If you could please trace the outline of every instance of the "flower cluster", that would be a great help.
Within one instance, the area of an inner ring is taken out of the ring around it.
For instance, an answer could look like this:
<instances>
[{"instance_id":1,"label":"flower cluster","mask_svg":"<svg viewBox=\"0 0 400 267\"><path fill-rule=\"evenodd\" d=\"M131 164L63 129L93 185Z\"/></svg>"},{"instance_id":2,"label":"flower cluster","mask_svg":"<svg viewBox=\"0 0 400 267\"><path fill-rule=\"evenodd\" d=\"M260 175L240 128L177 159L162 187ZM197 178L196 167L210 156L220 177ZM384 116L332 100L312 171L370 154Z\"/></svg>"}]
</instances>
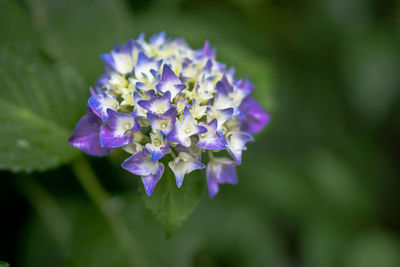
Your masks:
<instances>
[{"instance_id":1,"label":"flower cluster","mask_svg":"<svg viewBox=\"0 0 400 267\"><path fill-rule=\"evenodd\" d=\"M201 49L193 50L181 39L168 39L163 32L151 37L148 43L142 34L137 40L130 40L125 44L102 56L105 67L105 73L90 90L92 95L88 100L87 113L77 124L69 140L70 144L91 155L102 156L109 154L114 148L121 147L132 155L122 163L122 167L128 171L141 177L147 194L151 195L157 183L161 178L165 168L169 167L175 175L177 187L181 187L185 175L197 169L202 169L206 167L201 161L203 152L208 152L208 162L206 172L209 193L212 198L218 191L221 183L235 184L237 180L236 167L241 161L246 142L253 140L251 135L261 130L269 120L269 116L250 95L254 87L248 79L234 79L234 68L228 69L215 59L215 52L207 40ZM212 154L226 149L232 157L216 157Z\"/></svg>"}]
</instances>

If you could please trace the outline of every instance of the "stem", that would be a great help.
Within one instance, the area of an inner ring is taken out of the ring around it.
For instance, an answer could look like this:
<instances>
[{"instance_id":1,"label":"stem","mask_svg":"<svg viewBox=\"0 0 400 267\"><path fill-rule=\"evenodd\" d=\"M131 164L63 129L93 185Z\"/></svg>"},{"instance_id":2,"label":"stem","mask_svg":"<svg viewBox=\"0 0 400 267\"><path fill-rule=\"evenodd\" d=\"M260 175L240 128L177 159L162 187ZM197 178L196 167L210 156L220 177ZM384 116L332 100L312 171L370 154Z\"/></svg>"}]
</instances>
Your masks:
<instances>
[{"instance_id":1,"label":"stem","mask_svg":"<svg viewBox=\"0 0 400 267\"><path fill-rule=\"evenodd\" d=\"M104 216L112 231L122 247L127 253L129 258L134 266L145 266L142 260L137 257L137 247L135 242L132 238L132 234L121 219L115 215L111 215L112 211L106 202L110 199L110 197L107 192L103 189L90 165L84 157L82 157L73 163L72 167L76 176L90 198Z\"/></svg>"},{"instance_id":2,"label":"stem","mask_svg":"<svg viewBox=\"0 0 400 267\"><path fill-rule=\"evenodd\" d=\"M210 160L213 160L214 158L213 153L210 151L208 151L208 155Z\"/></svg>"},{"instance_id":3,"label":"stem","mask_svg":"<svg viewBox=\"0 0 400 267\"><path fill-rule=\"evenodd\" d=\"M171 146L170 151L170 153L173 159L177 159L175 158L177 157L173 148Z\"/></svg>"}]
</instances>

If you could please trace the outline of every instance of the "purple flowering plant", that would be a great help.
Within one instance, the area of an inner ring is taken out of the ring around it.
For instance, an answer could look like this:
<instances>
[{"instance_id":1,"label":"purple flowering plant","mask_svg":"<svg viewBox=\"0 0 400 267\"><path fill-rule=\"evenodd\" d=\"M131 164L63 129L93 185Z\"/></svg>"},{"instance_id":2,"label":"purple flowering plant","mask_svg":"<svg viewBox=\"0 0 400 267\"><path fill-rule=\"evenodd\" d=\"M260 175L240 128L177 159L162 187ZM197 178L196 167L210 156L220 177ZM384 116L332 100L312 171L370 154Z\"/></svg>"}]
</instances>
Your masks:
<instances>
[{"instance_id":1,"label":"purple flowering plant","mask_svg":"<svg viewBox=\"0 0 400 267\"><path fill-rule=\"evenodd\" d=\"M207 40L201 49L193 50L181 39L170 39L162 32L151 37L148 43L142 34L137 40L130 40L125 44L117 47L109 53L101 56L104 62L105 73L90 90L91 96L88 101L87 114L81 118L69 139L71 145L92 156L105 156L120 147L132 155L121 164L122 168L141 177L147 195L151 196L157 184L161 179L166 168L170 168L175 176L177 188L184 186L184 176L196 170L206 168L206 179L210 197L214 197L219 192L219 185L224 183L233 184L237 183L236 166L242 163L242 153L246 148L246 143L253 140L252 135L262 130L269 121L269 115L251 95L254 86L248 79L234 78L234 68L227 69L225 65L217 61L215 51ZM227 156L214 155L221 151L228 151ZM201 157L206 152L207 157ZM209 162L202 162L206 158Z\"/></svg>"}]
</instances>

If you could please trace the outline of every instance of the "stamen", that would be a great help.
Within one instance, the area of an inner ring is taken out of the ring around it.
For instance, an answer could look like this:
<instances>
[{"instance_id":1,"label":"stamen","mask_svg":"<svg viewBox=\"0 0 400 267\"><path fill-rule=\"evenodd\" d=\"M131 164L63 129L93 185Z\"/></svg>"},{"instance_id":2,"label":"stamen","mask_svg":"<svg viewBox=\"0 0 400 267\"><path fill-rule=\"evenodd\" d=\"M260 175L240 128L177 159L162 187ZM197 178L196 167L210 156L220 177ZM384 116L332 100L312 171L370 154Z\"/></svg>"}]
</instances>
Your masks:
<instances>
[{"instance_id":1,"label":"stamen","mask_svg":"<svg viewBox=\"0 0 400 267\"><path fill-rule=\"evenodd\" d=\"M154 140L154 144L153 142L154 146L156 146L157 147L161 145L161 140L159 139Z\"/></svg>"},{"instance_id":2,"label":"stamen","mask_svg":"<svg viewBox=\"0 0 400 267\"><path fill-rule=\"evenodd\" d=\"M166 129L168 127L168 123L166 122L162 122L161 125L161 129Z\"/></svg>"}]
</instances>

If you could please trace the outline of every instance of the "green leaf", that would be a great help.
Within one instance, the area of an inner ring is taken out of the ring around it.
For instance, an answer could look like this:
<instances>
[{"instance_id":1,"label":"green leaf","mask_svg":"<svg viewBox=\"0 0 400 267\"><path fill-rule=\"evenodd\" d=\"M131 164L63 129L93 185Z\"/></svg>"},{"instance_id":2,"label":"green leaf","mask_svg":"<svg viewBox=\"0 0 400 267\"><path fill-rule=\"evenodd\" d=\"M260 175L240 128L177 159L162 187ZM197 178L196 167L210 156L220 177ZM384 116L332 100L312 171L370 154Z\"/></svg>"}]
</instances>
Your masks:
<instances>
[{"instance_id":1,"label":"green leaf","mask_svg":"<svg viewBox=\"0 0 400 267\"><path fill-rule=\"evenodd\" d=\"M157 185L151 197L148 196L143 193L143 198L145 202L145 206L150 209L157 218L163 225L167 232L167 236L172 235L181 225L183 221L187 219L197 205L202 193L202 171L197 170L185 176L184 181L181 188L177 188L174 174L167 165L168 160L164 160L165 168L163 176ZM141 191L144 192L144 191L141 186Z\"/></svg>"},{"instance_id":2,"label":"green leaf","mask_svg":"<svg viewBox=\"0 0 400 267\"><path fill-rule=\"evenodd\" d=\"M47 61L34 49L26 44L12 47L0 49L0 119L1 123L0 130L1 139L0 144L0 169L7 169L15 171L23 171L46 170L57 166L69 160L77 154L77 150L69 146L67 140L72 131L75 124L84 113L85 104L88 94L80 76L70 67L65 65Z\"/></svg>"},{"instance_id":3,"label":"green leaf","mask_svg":"<svg viewBox=\"0 0 400 267\"><path fill-rule=\"evenodd\" d=\"M342 58L346 85L349 102L360 117L369 127L382 123L392 111L398 100L400 95L399 87L400 83L400 69L398 45L395 40L394 36L388 32L386 28L381 27L367 33L353 36L344 48L343 59Z\"/></svg>"},{"instance_id":4,"label":"green leaf","mask_svg":"<svg viewBox=\"0 0 400 267\"><path fill-rule=\"evenodd\" d=\"M86 80L92 82L100 76L103 72L103 64L100 55L111 50L115 44L120 44L126 42L130 38L135 37L132 32L136 26L132 21L128 9L123 1L111 1L95 0L81 1L77 0L61 1L56 4L51 0L42 0L42 11L46 16L46 20L38 26L38 31L42 34L43 44L48 52L58 58L75 66ZM30 7L33 18L38 11L36 3Z\"/></svg>"},{"instance_id":5,"label":"green leaf","mask_svg":"<svg viewBox=\"0 0 400 267\"><path fill-rule=\"evenodd\" d=\"M386 267L391 267L400 266L400 245L398 241L393 234L377 231L374 232L364 233L356 239L354 241L349 247L347 261L343 266L354 267L371 267L375 266Z\"/></svg>"},{"instance_id":6,"label":"green leaf","mask_svg":"<svg viewBox=\"0 0 400 267\"><path fill-rule=\"evenodd\" d=\"M374 212L374 202L367 189L364 181L365 177L357 173L354 169L354 161L350 164L345 159L341 159L332 152L328 150L314 151L315 154L310 161L309 171L313 180L313 184L321 195L320 200L324 202L324 206L329 209L329 214L333 215L344 220L352 220L361 222L368 219Z\"/></svg>"},{"instance_id":7,"label":"green leaf","mask_svg":"<svg viewBox=\"0 0 400 267\"><path fill-rule=\"evenodd\" d=\"M33 43L37 42L38 38L32 24L29 20L29 16L24 11L16 1L5 0L7 1L0 1L0 31L2 35L0 42L0 44L12 44L17 41L21 41Z\"/></svg>"},{"instance_id":8,"label":"green leaf","mask_svg":"<svg viewBox=\"0 0 400 267\"><path fill-rule=\"evenodd\" d=\"M116 216L130 226L126 234L131 236L137 245L132 251L143 258L147 267L160 266L184 267L191 266L220 266L221 261L226 266L238 266L243 267L252 266L279 266L283 262L285 254L283 250L285 245L275 221L270 219L271 214L256 205L250 205L251 198L247 198L218 196L207 203L203 202L183 227L168 240L163 238L164 230L161 226L145 208L143 203L138 196L128 192L127 194L112 198L107 204L116 204L114 212L108 216ZM76 195L65 198L59 194L54 198L71 223L70 240L67 250L61 251L55 242L51 232L46 227L41 216L32 212L24 226L22 240L24 247L19 256L21 260L20 266L94 266L98 267L107 266L132 266L117 239L110 229L102 214L85 197ZM204 260L209 260L213 265L202 264ZM56 217L54 222L59 221Z\"/></svg>"},{"instance_id":9,"label":"green leaf","mask_svg":"<svg viewBox=\"0 0 400 267\"><path fill-rule=\"evenodd\" d=\"M302 236L300 245L302 256L304 260L304 266L315 266L330 267L343 266L343 254L345 254L347 250L346 246L351 238L351 233L348 228L336 220L332 220L331 218L314 216L313 220L308 224L301 233Z\"/></svg>"},{"instance_id":10,"label":"green leaf","mask_svg":"<svg viewBox=\"0 0 400 267\"><path fill-rule=\"evenodd\" d=\"M9 267L10 266L7 262L1 261L0 262L0 267Z\"/></svg>"}]
</instances>

